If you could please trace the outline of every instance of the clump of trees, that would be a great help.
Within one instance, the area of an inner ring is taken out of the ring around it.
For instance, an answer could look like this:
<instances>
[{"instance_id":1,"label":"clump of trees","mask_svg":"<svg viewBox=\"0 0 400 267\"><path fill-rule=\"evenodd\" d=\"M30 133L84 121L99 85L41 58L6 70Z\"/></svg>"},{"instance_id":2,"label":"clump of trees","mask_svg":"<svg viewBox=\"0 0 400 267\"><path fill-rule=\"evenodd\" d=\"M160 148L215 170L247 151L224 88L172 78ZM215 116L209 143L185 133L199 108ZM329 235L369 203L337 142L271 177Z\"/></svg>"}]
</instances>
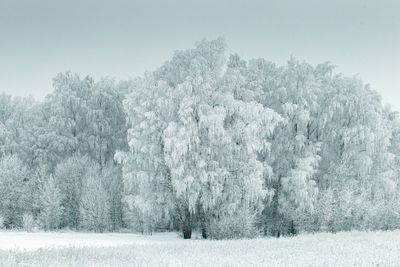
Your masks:
<instances>
[{"instance_id":1,"label":"clump of trees","mask_svg":"<svg viewBox=\"0 0 400 267\"><path fill-rule=\"evenodd\" d=\"M173 58L158 69L132 82L132 92L123 103L129 124L128 137L129 151L120 155L125 183L125 199L135 218L153 228L168 216L173 225L181 229L185 238L189 238L193 228L201 229L203 237L220 238L251 237L262 233L268 235L294 234L304 231L335 231L357 229L389 229L398 228L399 211L397 207L399 190L398 114L383 106L379 95L358 79L333 74L334 67L328 62L315 66L291 58L286 66L278 66L263 59L246 61L232 54L227 61L224 56L225 44L222 39L198 42L194 49L176 52Z\"/></svg>"},{"instance_id":2,"label":"clump of trees","mask_svg":"<svg viewBox=\"0 0 400 267\"><path fill-rule=\"evenodd\" d=\"M114 155L117 150L125 151L127 144L126 135L127 131L122 102L126 94L124 87L111 80L94 81L88 77L81 79L78 75L69 72L58 75L54 80L54 92L38 103L31 98L12 97L4 94L0 96L0 215L3 221L2 226L8 228L18 228L28 224L48 230L63 228L98 231L115 230L125 226L122 220L122 183L121 168L114 160Z\"/></svg>"},{"instance_id":3,"label":"clump of trees","mask_svg":"<svg viewBox=\"0 0 400 267\"><path fill-rule=\"evenodd\" d=\"M4 94L0 97L0 220L5 228L36 227L51 230L63 228L94 231L113 231L123 228L150 234L154 231L180 230L184 238L190 238L193 231L201 231L203 238L247 238L263 235L278 236L312 231L383 230L400 228L400 190L398 186L400 161L400 122L398 114L383 105L379 95L356 77L350 78L334 73L334 68L329 62L313 66L291 58L285 66L278 66L263 59L244 60L235 54L226 58L224 39L198 41L193 49L178 52L159 68L136 79L119 83L106 79L96 82L89 77L82 78L69 72L58 75L54 80L54 91L42 103L30 98L15 98Z\"/></svg>"}]
</instances>

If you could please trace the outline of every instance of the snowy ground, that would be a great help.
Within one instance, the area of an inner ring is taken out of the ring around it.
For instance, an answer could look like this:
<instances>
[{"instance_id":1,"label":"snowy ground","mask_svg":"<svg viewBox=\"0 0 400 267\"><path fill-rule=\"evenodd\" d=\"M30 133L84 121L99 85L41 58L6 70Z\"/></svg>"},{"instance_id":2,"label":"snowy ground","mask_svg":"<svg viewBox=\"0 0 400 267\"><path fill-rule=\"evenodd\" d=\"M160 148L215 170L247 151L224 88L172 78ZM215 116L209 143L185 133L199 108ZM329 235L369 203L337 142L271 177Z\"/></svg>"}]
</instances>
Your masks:
<instances>
[{"instance_id":1,"label":"snowy ground","mask_svg":"<svg viewBox=\"0 0 400 267\"><path fill-rule=\"evenodd\" d=\"M359 232L330 234L326 233L302 235L290 238L263 238L252 240L241 240L227 241L183 240L178 238L176 234L158 234L151 236L144 236L132 234L92 234L70 233L40 233L0 232L0 266L151 266L317 266L400 266L400 231L393 232L375 232L365 233Z\"/></svg>"},{"instance_id":2,"label":"snowy ground","mask_svg":"<svg viewBox=\"0 0 400 267\"><path fill-rule=\"evenodd\" d=\"M71 232L63 233L40 232L36 233L18 232L0 232L0 250L14 250L16 249L30 251L40 249L72 247L76 247L80 248L85 247L112 247L133 244L145 244L169 241L174 240L180 240L177 233L159 233L155 235L149 236L137 234L121 233L105 233L101 234L91 233L79 233Z\"/></svg>"}]
</instances>

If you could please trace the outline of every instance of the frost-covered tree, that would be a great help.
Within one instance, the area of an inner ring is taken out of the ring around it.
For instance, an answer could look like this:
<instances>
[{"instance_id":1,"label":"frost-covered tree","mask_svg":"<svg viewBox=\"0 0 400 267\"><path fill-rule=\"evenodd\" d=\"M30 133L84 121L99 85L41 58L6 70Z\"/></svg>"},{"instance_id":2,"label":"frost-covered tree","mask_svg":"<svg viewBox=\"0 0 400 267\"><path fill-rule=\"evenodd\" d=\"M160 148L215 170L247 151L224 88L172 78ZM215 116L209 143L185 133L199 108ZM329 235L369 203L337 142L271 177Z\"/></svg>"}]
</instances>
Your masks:
<instances>
[{"instance_id":1,"label":"frost-covered tree","mask_svg":"<svg viewBox=\"0 0 400 267\"><path fill-rule=\"evenodd\" d=\"M208 42L204 41L198 43L195 49L176 53L173 59L165 65L165 71L160 78L165 79L170 83L169 90L171 97L177 102L177 108L173 111L171 120L168 124L163 133L165 163L168 168L174 195L176 199L176 213L185 238L190 238L195 219L196 206L201 199L202 188L207 176L206 170L207 160L206 147L210 148L203 138L203 133L200 128L205 114L208 110L212 112L211 102L214 97L214 92L218 90L218 81L224 59L223 54L225 45L222 40ZM218 111L214 113L215 123L220 125L223 110L219 110L222 114L218 116Z\"/></svg>"},{"instance_id":2,"label":"frost-covered tree","mask_svg":"<svg viewBox=\"0 0 400 267\"><path fill-rule=\"evenodd\" d=\"M38 151L38 140L41 116L39 116L40 104L30 97L13 97L3 94L0 97L0 155L16 155L31 169L38 167L40 160L40 151Z\"/></svg>"},{"instance_id":3,"label":"frost-covered tree","mask_svg":"<svg viewBox=\"0 0 400 267\"><path fill-rule=\"evenodd\" d=\"M80 205L80 226L84 229L91 230L89 231L103 232L110 228L110 200L106 190L102 175L99 169L95 167L91 167L85 174Z\"/></svg>"},{"instance_id":4,"label":"frost-covered tree","mask_svg":"<svg viewBox=\"0 0 400 267\"><path fill-rule=\"evenodd\" d=\"M111 230L116 230L124 226L123 215L123 204L122 200L123 194L123 189L122 172L120 166L111 165L102 169L101 173L103 182L104 189L105 189L108 197L109 203L109 216L110 220Z\"/></svg>"},{"instance_id":5,"label":"frost-covered tree","mask_svg":"<svg viewBox=\"0 0 400 267\"><path fill-rule=\"evenodd\" d=\"M144 79L138 79L133 82L131 90L132 92L124 102L124 106L127 122L129 126L128 135L129 153L119 153L115 156L118 161L123 163L123 176L125 212L126 221L134 228L140 231L152 231L156 223L162 223L163 219L168 219L169 211L174 209L172 203L169 199L172 195L168 170L165 165L164 158L162 134L166 124L170 117L172 112L168 111L175 108L171 98L168 98L165 94L167 88L164 82L158 85L149 73Z\"/></svg>"},{"instance_id":6,"label":"frost-covered tree","mask_svg":"<svg viewBox=\"0 0 400 267\"><path fill-rule=\"evenodd\" d=\"M69 158L56 166L54 177L60 190L62 199L61 204L63 211L61 223L61 227L69 227L75 229L79 229L80 217L80 208L82 196L82 192L85 184L85 178L88 172L92 171L93 168L99 168L87 157L76 156Z\"/></svg>"},{"instance_id":7,"label":"frost-covered tree","mask_svg":"<svg viewBox=\"0 0 400 267\"><path fill-rule=\"evenodd\" d=\"M62 199L62 195L57 183L53 176L50 176L44 184L42 189L40 193L40 208L39 221L41 226L46 230L51 230L58 229L60 225L61 221L62 212L63 212L61 204Z\"/></svg>"},{"instance_id":8,"label":"frost-covered tree","mask_svg":"<svg viewBox=\"0 0 400 267\"><path fill-rule=\"evenodd\" d=\"M340 76L335 76L330 80L329 85L321 110L321 118L326 122L321 132L321 137L324 141L321 149L322 153L321 168L321 176L319 183L321 187L334 189L340 199L351 196L346 200L350 201L351 214L345 217L340 224L336 225L337 229L354 228L354 224L362 224L362 221L367 219L368 212L357 203L368 203L371 208L375 207L374 202L379 203L384 199L388 199L395 194L397 186L397 177L395 163L395 155L390 149L392 137L392 130L388 118L388 114L383 107L379 96L367 86L363 85L361 81L356 78L348 78Z\"/></svg>"},{"instance_id":9,"label":"frost-covered tree","mask_svg":"<svg viewBox=\"0 0 400 267\"><path fill-rule=\"evenodd\" d=\"M67 72L58 74L53 80L54 92L48 95L44 104L44 109L48 112L44 116L48 124L46 136L51 147L49 148L58 161L74 155L78 153L88 156L103 166L113 161L114 153L118 150L125 150L126 146L126 126L122 103L124 96L123 91L119 91L117 85L111 80L104 79L96 83L91 77L80 78L79 75Z\"/></svg>"},{"instance_id":10,"label":"frost-covered tree","mask_svg":"<svg viewBox=\"0 0 400 267\"><path fill-rule=\"evenodd\" d=\"M261 59L252 60L247 63L235 55L232 56L228 65L231 72L239 85L234 94L243 99L253 99L264 106L272 109L278 113L283 119L275 129L271 139L271 150L269 154L262 157L265 163L271 164L273 172L266 181L269 187L273 190L270 198L266 203L266 232L294 231L294 223L302 213L312 211L317 195L317 189L315 180L320 158L319 154L321 141L318 136L319 120L319 103L321 92L321 83L318 78L331 70L328 65L317 66L315 69L310 65L291 59L286 66L278 67L274 64Z\"/></svg>"},{"instance_id":11,"label":"frost-covered tree","mask_svg":"<svg viewBox=\"0 0 400 267\"><path fill-rule=\"evenodd\" d=\"M86 130L89 126L89 122L86 115L90 111L87 104L91 88L94 82L89 76L82 79L76 74L68 72L64 74L60 73L53 80L54 92L47 96L45 104L50 116L48 120L49 125L49 129L52 133L54 145L58 147L58 156L62 159L75 154L81 149L86 147Z\"/></svg>"},{"instance_id":12,"label":"frost-covered tree","mask_svg":"<svg viewBox=\"0 0 400 267\"><path fill-rule=\"evenodd\" d=\"M102 79L94 84L90 92L90 96L88 100L89 111L86 115L87 119L90 123L85 130L87 132L85 137L87 145L86 151L82 152L89 155L102 166L104 166L113 162L115 152L118 150L126 150L127 145L125 116L122 102L125 97L122 91L119 91L119 89L113 80Z\"/></svg>"},{"instance_id":13,"label":"frost-covered tree","mask_svg":"<svg viewBox=\"0 0 400 267\"><path fill-rule=\"evenodd\" d=\"M202 41L196 44L196 49L177 52L172 59L155 72L138 81L137 85L125 103L128 120L131 124L128 135L131 152L124 158L124 181L127 189L134 184L136 192L125 197L135 206L143 207L147 212L156 210L163 206L173 210L173 215L178 221L185 238L190 238L193 227L200 216L205 228L212 222L226 216L232 216L241 209L253 212L266 194L264 183L264 171L266 167L258 158L258 153L269 148L267 137L279 120L279 115L257 103L234 98L229 80L224 80L222 73L225 45L222 39L212 41ZM156 187L167 195L167 203L163 204L154 195ZM126 170L134 166L135 174ZM206 229L203 229L203 236L207 236Z\"/></svg>"},{"instance_id":14,"label":"frost-covered tree","mask_svg":"<svg viewBox=\"0 0 400 267\"><path fill-rule=\"evenodd\" d=\"M29 172L27 168L19 158L15 156L4 156L0 162L0 213L3 219L3 225L8 228L22 227L22 218L27 209L27 199L26 195L27 191L27 184L29 176Z\"/></svg>"}]
</instances>

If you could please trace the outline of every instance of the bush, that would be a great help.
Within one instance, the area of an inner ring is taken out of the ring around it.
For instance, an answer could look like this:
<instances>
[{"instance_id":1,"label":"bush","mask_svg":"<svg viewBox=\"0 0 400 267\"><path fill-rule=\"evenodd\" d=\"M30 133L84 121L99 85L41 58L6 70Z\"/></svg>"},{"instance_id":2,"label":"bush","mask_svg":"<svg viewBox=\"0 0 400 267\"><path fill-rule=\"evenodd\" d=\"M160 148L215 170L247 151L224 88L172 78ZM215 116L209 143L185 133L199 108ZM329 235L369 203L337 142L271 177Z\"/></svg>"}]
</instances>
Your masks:
<instances>
[{"instance_id":1,"label":"bush","mask_svg":"<svg viewBox=\"0 0 400 267\"><path fill-rule=\"evenodd\" d=\"M260 234L259 230L257 228L254 224L256 216L244 211L239 211L234 214L224 216L219 219L213 219L210 223L208 229L208 234L211 239L234 239L249 238L253 238Z\"/></svg>"}]
</instances>

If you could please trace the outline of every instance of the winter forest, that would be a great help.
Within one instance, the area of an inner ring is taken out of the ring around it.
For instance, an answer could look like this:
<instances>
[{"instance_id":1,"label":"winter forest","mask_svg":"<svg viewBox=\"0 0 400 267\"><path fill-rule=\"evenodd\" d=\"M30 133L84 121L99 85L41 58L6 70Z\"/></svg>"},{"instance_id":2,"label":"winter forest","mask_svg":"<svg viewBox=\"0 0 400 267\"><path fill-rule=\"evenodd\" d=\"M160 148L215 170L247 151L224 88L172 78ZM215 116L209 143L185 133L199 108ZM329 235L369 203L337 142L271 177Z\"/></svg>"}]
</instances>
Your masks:
<instances>
[{"instance_id":1,"label":"winter forest","mask_svg":"<svg viewBox=\"0 0 400 267\"><path fill-rule=\"evenodd\" d=\"M279 66L262 58L245 61L238 54L227 55L224 38L198 41L192 49L175 52L171 59L156 69L132 80L118 81L107 78L97 80L69 72L59 73L53 80L53 92L40 102L30 97L14 97L4 94L0 95L0 227L7 229L93 231L97 232L126 231L150 234L154 232L179 231L184 239L191 238L193 232L199 232L204 239L228 239L292 235L307 232L332 232L356 230L388 230L400 228L400 120L398 113L382 103L380 95L358 78L336 74L333 63L324 63L314 66L291 57L285 66Z\"/></svg>"}]
</instances>

